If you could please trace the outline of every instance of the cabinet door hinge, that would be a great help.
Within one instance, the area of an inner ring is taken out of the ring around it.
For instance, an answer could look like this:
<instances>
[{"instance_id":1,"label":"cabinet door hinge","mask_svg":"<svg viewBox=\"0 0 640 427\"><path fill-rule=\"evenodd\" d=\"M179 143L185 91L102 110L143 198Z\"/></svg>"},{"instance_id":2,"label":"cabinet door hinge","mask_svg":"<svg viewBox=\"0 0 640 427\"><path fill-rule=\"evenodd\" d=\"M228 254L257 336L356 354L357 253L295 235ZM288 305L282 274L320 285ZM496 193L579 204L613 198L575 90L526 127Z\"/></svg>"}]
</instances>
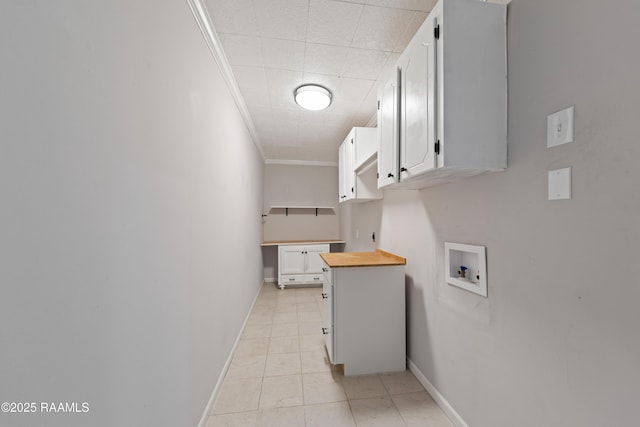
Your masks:
<instances>
[{"instance_id":1,"label":"cabinet door hinge","mask_svg":"<svg viewBox=\"0 0 640 427\"><path fill-rule=\"evenodd\" d=\"M380 100L378 100L377 103L377 110L380 110Z\"/></svg>"},{"instance_id":2,"label":"cabinet door hinge","mask_svg":"<svg viewBox=\"0 0 640 427\"><path fill-rule=\"evenodd\" d=\"M351 192L354 193L354 187L351 187Z\"/></svg>"},{"instance_id":3,"label":"cabinet door hinge","mask_svg":"<svg viewBox=\"0 0 640 427\"><path fill-rule=\"evenodd\" d=\"M440 153L440 142L438 139L437 142L436 141L434 148L436 156L437 155L441 154Z\"/></svg>"},{"instance_id":4,"label":"cabinet door hinge","mask_svg":"<svg viewBox=\"0 0 640 427\"><path fill-rule=\"evenodd\" d=\"M376 178L379 179L379 172L376 173Z\"/></svg>"},{"instance_id":5,"label":"cabinet door hinge","mask_svg":"<svg viewBox=\"0 0 640 427\"><path fill-rule=\"evenodd\" d=\"M353 138L352 137L350 142L351 142L352 145L354 142Z\"/></svg>"},{"instance_id":6,"label":"cabinet door hinge","mask_svg":"<svg viewBox=\"0 0 640 427\"><path fill-rule=\"evenodd\" d=\"M439 39L440 37L440 26L439 24L434 27L434 35L435 39Z\"/></svg>"}]
</instances>

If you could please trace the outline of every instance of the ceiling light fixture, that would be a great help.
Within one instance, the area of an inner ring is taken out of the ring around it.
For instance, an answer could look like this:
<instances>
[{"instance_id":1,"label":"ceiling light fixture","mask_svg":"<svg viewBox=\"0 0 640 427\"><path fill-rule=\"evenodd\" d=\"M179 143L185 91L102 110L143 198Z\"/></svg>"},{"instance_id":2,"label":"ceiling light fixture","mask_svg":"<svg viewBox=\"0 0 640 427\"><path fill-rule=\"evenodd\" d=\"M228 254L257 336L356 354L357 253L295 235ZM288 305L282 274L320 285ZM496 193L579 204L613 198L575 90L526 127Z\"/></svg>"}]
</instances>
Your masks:
<instances>
[{"instance_id":1,"label":"ceiling light fixture","mask_svg":"<svg viewBox=\"0 0 640 427\"><path fill-rule=\"evenodd\" d=\"M303 108L315 111L325 109L331 104L332 96L331 92L327 89L319 85L311 84L306 84L297 88L294 92L294 98L296 103Z\"/></svg>"}]
</instances>

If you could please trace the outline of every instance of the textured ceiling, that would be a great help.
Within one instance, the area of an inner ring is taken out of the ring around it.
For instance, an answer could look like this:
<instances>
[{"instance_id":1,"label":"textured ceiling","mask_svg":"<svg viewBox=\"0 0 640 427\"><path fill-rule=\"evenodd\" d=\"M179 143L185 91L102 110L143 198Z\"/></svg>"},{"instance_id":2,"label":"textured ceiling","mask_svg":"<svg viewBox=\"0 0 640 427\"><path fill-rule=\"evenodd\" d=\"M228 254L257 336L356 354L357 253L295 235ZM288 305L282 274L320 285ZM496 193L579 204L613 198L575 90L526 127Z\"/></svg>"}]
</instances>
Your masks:
<instances>
[{"instance_id":1,"label":"textured ceiling","mask_svg":"<svg viewBox=\"0 0 640 427\"><path fill-rule=\"evenodd\" d=\"M399 56L435 4L437 0L363 0L359 1L315 0L206 0L206 6L250 114L267 160L295 160L325 162L337 162L337 148L352 127L366 125L376 112L377 88L380 79L386 79ZM293 90L304 83L318 83L328 88L333 94L333 101L328 109L317 112L303 110L293 101Z\"/></svg>"}]
</instances>

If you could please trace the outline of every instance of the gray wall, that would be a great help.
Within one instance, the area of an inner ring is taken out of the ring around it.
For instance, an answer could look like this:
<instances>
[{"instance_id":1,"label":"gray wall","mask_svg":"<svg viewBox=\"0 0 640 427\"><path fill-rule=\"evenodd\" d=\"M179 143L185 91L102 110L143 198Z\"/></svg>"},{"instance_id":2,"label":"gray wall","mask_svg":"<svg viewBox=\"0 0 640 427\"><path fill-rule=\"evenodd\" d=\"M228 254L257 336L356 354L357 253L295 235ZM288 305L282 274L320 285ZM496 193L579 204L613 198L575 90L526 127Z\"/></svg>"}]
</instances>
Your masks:
<instances>
[{"instance_id":1,"label":"gray wall","mask_svg":"<svg viewBox=\"0 0 640 427\"><path fill-rule=\"evenodd\" d=\"M268 214L264 221L264 240L270 240L329 239L336 239L338 234L337 190L338 184L338 171L337 166L294 165L268 164L264 166L264 213ZM272 206L307 206L334 207L333 211L326 209L321 210L317 217L314 210L289 210L289 215L285 216L285 211L281 209L271 210Z\"/></svg>"},{"instance_id":2,"label":"gray wall","mask_svg":"<svg viewBox=\"0 0 640 427\"><path fill-rule=\"evenodd\" d=\"M339 234L338 189L338 170L336 166L299 165L279 164L265 164L264 169L264 176L263 180L264 192L263 212L268 215L264 220L264 231L263 238L268 241L279 240L286 240L337 239ZM277 246L262 248L264 268L264 278L269 281L277 280L278 269ZM327 209L320 209L317 217L313 209L290 209L288 216L283 209L272 210L271 206L310 206L333 207L333 210Z\"/></svg>"},{"instance_id":3,"label":"gray wall","mask_svg":"<svg viewBox=\"0 0 640 427\"><path fill-rule=\"evenodd\" d=\"M88 402L87 414L0 414L1 426L195 426L199 421L262 280L261 253L262 162L186 2L164 2L160 8L153 0L94 2L65 1L3 2L0 7L0 50L3 60L0 75L0 278L0 402Z\"/></svg>"},{"instance_id":4,"label":"gray wall","mask_svg":"<svg viewBox=\"0 0 640 427\"><path fill-rule=\"evenodd\" d=\"M512 0L508 11L509 125L508 131L509 169L421 191L386 191L384 200L342 211L341 236L348 239L347 250L369 246L369 242L354 239L355 231L379 227L379 247L407 257L409 357L471 427L507 427L637 425L637 401L640 394L640 341L638 337L640 289L638 276L640 229L638 222L640 169L637 164L640 155L638 121L640 114L640 56L636 55L640 31L640 3L630 0L612 3L571 0ZM483 298L444 283L444 241L485 245L487 250L489 298ZM546 149L546 115L575 104L575 143ZM547 201L547 171L565 166L573 167L573 200Z\"/></svg>"}]
</instances>

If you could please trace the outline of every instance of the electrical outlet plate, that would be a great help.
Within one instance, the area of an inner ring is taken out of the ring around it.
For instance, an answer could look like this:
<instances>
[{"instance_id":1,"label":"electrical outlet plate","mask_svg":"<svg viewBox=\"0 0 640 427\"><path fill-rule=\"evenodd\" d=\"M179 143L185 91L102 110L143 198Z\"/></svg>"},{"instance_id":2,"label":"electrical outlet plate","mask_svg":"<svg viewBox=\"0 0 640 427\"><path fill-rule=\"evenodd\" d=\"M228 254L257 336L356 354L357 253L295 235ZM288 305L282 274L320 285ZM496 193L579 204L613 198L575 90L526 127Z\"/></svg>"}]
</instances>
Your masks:
<instances>
[{"instance_id":1,"label":"electrical outlet plate","mask_svg":"<svg viewBox=\"0 0 640 427\"><path fill-rule=\"evenodd\" d=\"M548 200L556 200L571 199L571 166L566 168L548 171Z\"/></svg>"},{"instance_id":2,"label":"electrical outlet plate","mask_svg":"<svg viewBox=\"0 0 640 427\"><path fill-rule=\"evenodd\" d=\"M568 143L573 142L574 138L574 106L573 106L549 115L547 119L547 147L551 147Z\"/></svg>"}]
</instances>

